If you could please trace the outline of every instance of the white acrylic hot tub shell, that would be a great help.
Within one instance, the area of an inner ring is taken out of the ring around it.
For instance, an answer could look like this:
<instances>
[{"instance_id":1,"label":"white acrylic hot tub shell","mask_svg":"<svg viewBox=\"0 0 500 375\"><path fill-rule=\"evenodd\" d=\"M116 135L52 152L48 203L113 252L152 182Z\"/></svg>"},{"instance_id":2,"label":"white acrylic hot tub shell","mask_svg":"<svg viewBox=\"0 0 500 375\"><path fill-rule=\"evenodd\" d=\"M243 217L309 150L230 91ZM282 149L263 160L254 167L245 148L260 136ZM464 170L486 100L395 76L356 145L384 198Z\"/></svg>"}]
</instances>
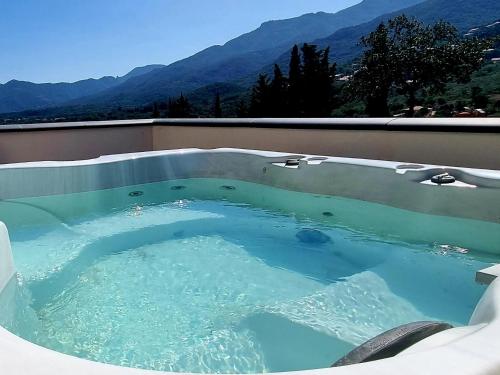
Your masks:
<instances>
[{"instance_id":1,"label":"white acrylic hot tub shell","mask_svg":"<svg viewBox=\"0 0 500 375\"><path fill-rule=\"evenodd\" d=\"M4 223L0 222L0 291L2 291L5 287L14 274L14 268L9 236L8 231Z\"/></svg>"},{"instance_id":2,"label":"white acrylic hot tub shell","mask_svg":"<svg viewBox=\"0 0 500 375\"><path fill-rule=\"evenodd\" d=\"M365 375L387 374L416 374L500 374L500 280L496 279L491 284L476 308L469 326L445 331L420 342L399 355L389 359L357 365L300 372L308 375L321 374L356 374ZM178 156L202 155L208 157L212 154L243 157L252 156L263 158L265 163L292 156L288 154L265 152L226 149L212 151L190 150L166 151L124 155L108 156L92 160L73 162L44 162L6 165L0 166L0 173L13 171L12 177L21 170L28 168L35 168L41 176L55 177L43 172L52 171L60 178L73 183L67 184L44 184L40 182L33 188L28 185L19 185L19 180L10 179L10 183L2 183L0 190L1 197L19 195L19 187L24 186L25 191L21 195L27 196L36 189L45 189L44 194L58 194L74 191L84 191L113 186L123 186L138 181L122 180L113 180L112 176L104 177L95 170L100 166L126 162L123 172L131 171L128 167L135 160L173 155ZM157 374L158 372L127 368L97 363L73 357L40 347L16 336L0 327L0 373L8 375L98 374L102 375L125 374ZM327 158L319 163L333 163L340 165L359 167L376 168L400 175L408 173L410 180L416 176L411 170L397 169L404 163L336 158ZM12 276L14 271L8 233L4 224L0 222L0 291ZM500 172L494 171L463 169L452 168L470 184L476 183L495 188L500 187ZM219 178L220 166L206 165L201 167L195 163L186 163L199 173L209 175L211 170L216 171ZM138 176L142 180L152 180L165 177L160 174ZM253 176L240 171L238 176L229 176L233 178L244 177L249 179ZM91 167L82 173L74 173L76 167ZM312 156L300 155L305 159L310 157L312 166L319 161ZM422 171L443 168L434 166L423 166ZM167 172L177 175L182 173L171 168L166 168ZM396 199L391 205L405 204ZM285 171L276 170L278 178ZM376 194L369 198L382 199ZM482 215L479 211L474 215ZM342 189L342 183L337 188Z\"/></svg>"}]
</instances>

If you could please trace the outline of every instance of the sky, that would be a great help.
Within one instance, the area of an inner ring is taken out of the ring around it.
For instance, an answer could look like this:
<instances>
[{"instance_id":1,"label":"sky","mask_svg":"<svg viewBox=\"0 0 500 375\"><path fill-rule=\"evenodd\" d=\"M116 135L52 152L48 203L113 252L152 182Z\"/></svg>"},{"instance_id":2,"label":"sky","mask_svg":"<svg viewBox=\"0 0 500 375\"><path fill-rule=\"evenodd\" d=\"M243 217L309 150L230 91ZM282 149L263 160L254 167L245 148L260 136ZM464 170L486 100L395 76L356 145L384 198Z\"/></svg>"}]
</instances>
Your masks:
<instances>
[{"instance_id":1,"label":"sky","mask_svg":"<svg viewBox=\"0 0 500 375\"><path fill-rule=\"evenodd\" d=\"M263 22L274 19L291 18L305 13L320 11L333 12L355 4L361 0L0 0L0 84L13 79L39 82L72 82L82 79L124 75L134 67L157 63L167 64L188 56L214 44L223 44L233 38L256 28Z\"/></svg>"}]
</instances>

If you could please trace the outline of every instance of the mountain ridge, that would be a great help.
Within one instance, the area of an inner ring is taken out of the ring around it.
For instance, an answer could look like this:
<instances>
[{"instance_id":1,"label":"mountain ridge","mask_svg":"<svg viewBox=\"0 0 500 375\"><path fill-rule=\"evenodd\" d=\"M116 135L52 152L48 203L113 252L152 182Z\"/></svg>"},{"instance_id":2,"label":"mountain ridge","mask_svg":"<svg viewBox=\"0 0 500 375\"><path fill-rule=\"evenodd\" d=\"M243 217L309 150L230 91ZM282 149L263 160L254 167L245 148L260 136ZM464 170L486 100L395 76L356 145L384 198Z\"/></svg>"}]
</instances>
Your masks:
<instances>
[{"instance_id":1,"label":"mountain ridge","mask_svg":"<svg viewBox=\"0 0 500 375\"><path fill-rule=\"evenodd\" d=\"M500 17L500 1L494 0L475 0L472 2L469 0L429 0L404 9L404 14L411 17L416 17L419 21L429 24L442 20L449 22L457 28L460 33L464 34L471 28L485 24ZM322 47L330 46L332 59L340 62L344 62L352 59L359 55L362 50L358 43L361 37L373 31L382 22L386 22L390 19L403 13L397 11L380 16L368 22L339 30L328 37L314 40L312 43ZM338 47L340 43L350 46L341 52Z\"/></svg>"},{"instance_id":2,"label":"mountain ridge","mask_svg":"<svg viewBox=\"0 0 500 375\"><path fill-rule=\"evenodd\" d=\"M385 13L387 9L395 10L424 0L364 0L358 4L335 13L310 13L289 19L265 22L257 29L233 39L223 45L211 46L191 56L139 77L134 77L122 84L111 87L96 94L78 98L67 102L62 105L95 105L99 103L105 106L143 105L155 100L161 100L197 89L220 81L229 82L243 78L276 59L293 44L307 41L311 38L330 35L331 31L355 22L367 21L377 15Z\"/></svg>"},{"instance_id":3,"label":"mountain ridge","mask_svg":"<svg viewBox=\"0 0 500 375\"><path fill-rule=\"evenodd\" d=\"M456 24L462 33L473 27L500 18L500 2L492 0L479 0L472 2L468 0L403 0L387 5L398 10L378 15L363 23L338 29L332 33L323 37L295 41L296 33L288 33L282 38L275 38L259 46L272 48L255 50L255 44L247 43L249 36L256 36L254 42L258 44L263 32L269 33L269 28L274 31L285 28L310 17L317 17L329 19L333 16L347 18L345 14L361 7L375 7L381 3L387 4L387 0L365 0L360 3L333 14L324 12L310 13L290 19L269 21L265 22L257 29L233 39L222 45L209 47L187 58L175 62L167 66L160 66L144 74L132 75L125 81L89 95L72 99L61 104L63 106L71 106L75 108L108 108L142 106L184 93L197 92L196 97L201 97L203 92L213 92L213 85L227 83L227 91L233 90L237 91L252 84L259 72L272 72L271 68L276 61L287 71L290 48L292 44L307 42L330 48L332 59L341 62L346 62L358 56L362 48L358 44L360 37L374 30L379 23L402 13L414 16L428 23L443 19ZM304 28L301 35L306 35L311 30ZM405 8L397 8L403 4L413 4ZM317 23L311 28L317 27L321 28L321 22ZM367 14L359 17L369 17ZM246 46L240 48L241 43Z\"/></svg>"},{"instance_id":4,"label":"mountain ridge","mask_svg":"<svg viewBox=\"0 0 500 375\"><path fill-rule=\"evenodd\" d=\"M379 16L367 22L337 30L326 38L319 38L307 42L322 48L330 47L330 61L344 64L349 62L361 55L362 49L359 43L362 36L367 35L374 30L382 22L386 22L390 19L402 14L416 18L420 21L428 24L442 20L452 23L459 31L463 35L472 28L497 20L500 16L500 3L495 0L476 0L472 2L468 0L428 0L406 8ZM268 75L272 74L274 64L278 64L284 72L288 72L288 66L291 47L271 64L267 65L260 72ZM248 86L256 80L255 75L239 81L241 85ZM489 13L482 10L489 8ZM467 17L462 16L467 12Z\"/></svg>"},{"instance_id":5,"label":"mountain ridge","mask_svg":"<svg viewBox=\"0 0 500 375\"><path fill-rule=\"evenodd\" d=\"M45 108L60 105L71 100L81 97L94 94L125 82L130 79L149 73L154 70L164 66L165 65L154 64L141 67L137 67L133 69L125 75L120 77L105 76L100 78L92 78L71 82L45 83L35 83L27 81L12 79L4 84L0 84L0 113L18 112L26 110L32 110Z\"/></svg>"}]
</instances>

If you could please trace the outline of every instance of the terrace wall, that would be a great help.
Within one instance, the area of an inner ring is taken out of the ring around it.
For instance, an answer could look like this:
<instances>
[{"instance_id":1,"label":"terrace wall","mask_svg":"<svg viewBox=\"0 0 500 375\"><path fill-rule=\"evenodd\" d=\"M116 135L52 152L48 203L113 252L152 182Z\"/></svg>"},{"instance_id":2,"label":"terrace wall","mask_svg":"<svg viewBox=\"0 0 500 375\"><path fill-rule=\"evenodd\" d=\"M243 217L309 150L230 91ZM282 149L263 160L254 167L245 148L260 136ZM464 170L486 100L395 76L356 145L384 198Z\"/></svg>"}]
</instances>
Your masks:
<instances>
[{"instance_id":1,"label":"terrace wall","mask_svg":"<svg viewBox=\"0 0 500 375\"><path fill-rule=\"evenodd\" d=\"M127 125L118 127L107 127L91 126L87 128L81 127L76 128L72 127L23 129L8 131L0 131L0 164L36 161L52 161L75 160L95 158L104 155L146 151L152 150L152 126L131 126Z\"/></svg>"}]
</instances>

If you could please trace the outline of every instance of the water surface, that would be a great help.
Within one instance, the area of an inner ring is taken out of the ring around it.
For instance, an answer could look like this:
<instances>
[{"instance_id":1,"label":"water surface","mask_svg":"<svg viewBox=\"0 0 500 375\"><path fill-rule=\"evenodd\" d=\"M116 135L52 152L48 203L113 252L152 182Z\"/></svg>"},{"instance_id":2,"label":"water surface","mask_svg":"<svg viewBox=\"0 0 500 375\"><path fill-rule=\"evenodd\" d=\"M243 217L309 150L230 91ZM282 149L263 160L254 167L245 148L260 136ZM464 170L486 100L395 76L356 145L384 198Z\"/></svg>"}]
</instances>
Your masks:
<instances>
[{"instance_id":1,"label":"water surface","mask_svg":"<svg viewBox=\"0 0 500 375\"><path fill-rule=\"evenodd\" d=\"M404 227L405 222L419 222L408 211L352 200L289 192L241 182L220 180L190 180L153 184L62 196L32 198L0 203L0 215L9 227L18 276L0 296L0 321L7 329L39 345L90 360L139 368L183 372L226 373L249 373L285 371L326 367L364 341L398 325L419 320L442 320L457 325L466 324L485 288L474 284L474 273L495 261L461 244L415 240L415 227ZM388 234L378 231L374 216L388 215L401 224ZM445 232L455 218L431 218L442 225ZM464 222L464 227L483 224ZM425 222L430 216L418 214Z\"/></svg>"}]
</instances>

